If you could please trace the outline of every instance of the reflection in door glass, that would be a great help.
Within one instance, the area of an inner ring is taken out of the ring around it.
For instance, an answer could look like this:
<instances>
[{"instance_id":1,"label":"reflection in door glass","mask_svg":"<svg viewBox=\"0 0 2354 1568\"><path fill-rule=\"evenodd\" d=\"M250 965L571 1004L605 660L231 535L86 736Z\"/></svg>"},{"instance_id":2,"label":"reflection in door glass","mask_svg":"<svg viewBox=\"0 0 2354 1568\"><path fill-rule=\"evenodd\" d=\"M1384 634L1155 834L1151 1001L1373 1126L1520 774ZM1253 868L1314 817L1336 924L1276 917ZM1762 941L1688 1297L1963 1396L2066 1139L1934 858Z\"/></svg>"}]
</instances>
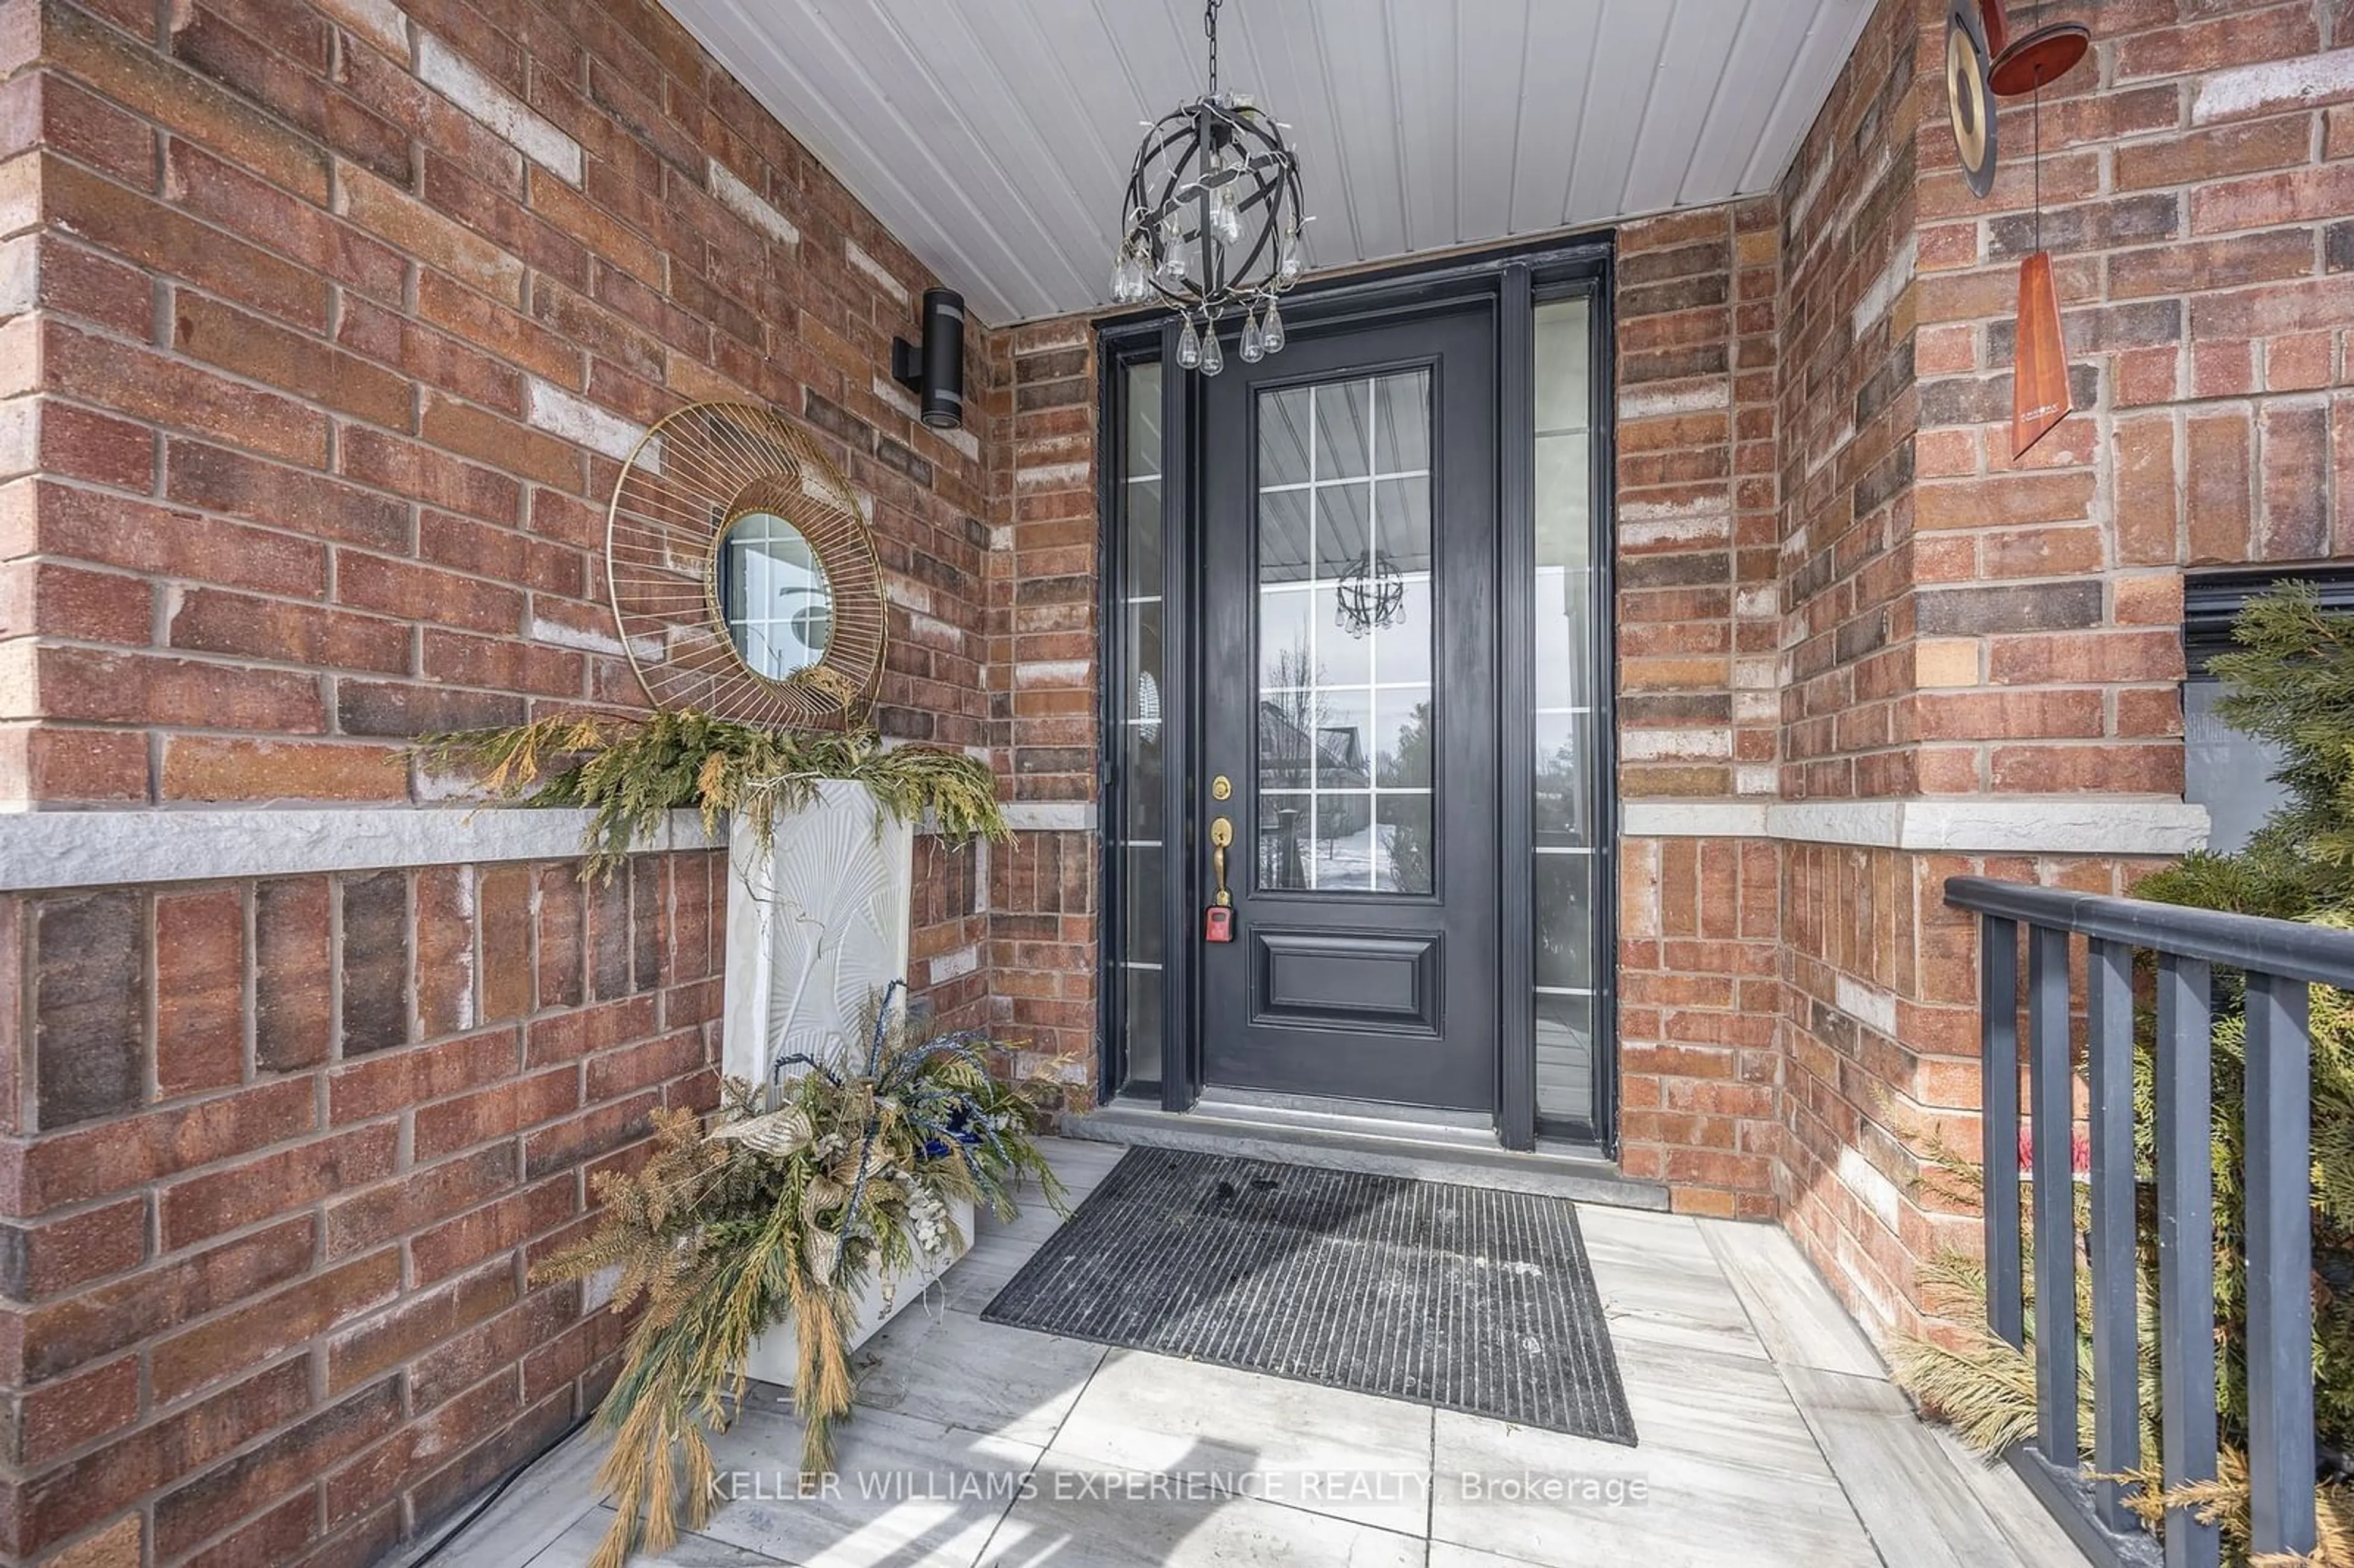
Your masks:
<instances>
[{"instance_id":1,"label":"reflection in door glass","mask_svg":"<svg viewBox=\"0 0 2354 1568\"><path fill-rule=\"evenodd\" d=\"M1115 956L1121 981L1119 1003L1127 1080L1144 1084L1159 1080L1162 1063L1163 905L1166 888L1163 820L1166 769L1162 718L1164 542L1162 502L1161 367L1150 363L1127 369L1123 395L1128 415L1119 488L1122 527L1118 662L1123 689L1118 736L1123 809L1110 829L1126 893Z\"/></svg>"},{"instance_id":2,"label":"reflection in door glass","mask_svg":"<svg viewBox=\"0 0 2354 1568\"><path fill-rule=\"evenodd\" d=\"M1429 371L1417 370L1262 392L1257 397L1257 881L1261 889L1430 894L1436 886L1432 768L1433 546Z\"/></svg>"},{"instance_id":3,"label":"reflection in door glass","mask_svg":"<svg viewBox=\"0 0 2354 1568\"><path fill-rule=\"evenodd\" d=\"M1590 306L1585 298L1542 303L1535 311L1533 701L1530 717L1536 747L1533 781L1536 1094L1539 1122L1588 1133L1596 1124L1594 1087L1596 840L1591 809L1596 716L1589 375Z\"/></svg>"}]
</instances>

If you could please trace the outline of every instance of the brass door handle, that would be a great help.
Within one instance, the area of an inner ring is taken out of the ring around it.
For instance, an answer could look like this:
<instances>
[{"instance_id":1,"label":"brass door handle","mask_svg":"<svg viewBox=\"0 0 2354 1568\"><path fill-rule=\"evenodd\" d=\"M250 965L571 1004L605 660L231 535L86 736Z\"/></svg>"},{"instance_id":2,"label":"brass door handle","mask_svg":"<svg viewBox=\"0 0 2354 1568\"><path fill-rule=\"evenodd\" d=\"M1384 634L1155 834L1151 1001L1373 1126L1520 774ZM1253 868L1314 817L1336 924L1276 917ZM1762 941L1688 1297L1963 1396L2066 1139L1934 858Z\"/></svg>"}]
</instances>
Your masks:
<instances>
[{"instance_id":1,"label":"brass door handle","mask_svg":"<svg viewBox=\"0 0 2354 1568\"><path fill-rule=\"evenodd\" d=\"M1230 818L1219 816L1211 822L1210 836L1213 848L1213 864L1215 887L1214 904L1219 907L1231 906L1233 900L1226 885L1226 853L1234 836L1234 829Z\"/></svg>"}]
</instances>

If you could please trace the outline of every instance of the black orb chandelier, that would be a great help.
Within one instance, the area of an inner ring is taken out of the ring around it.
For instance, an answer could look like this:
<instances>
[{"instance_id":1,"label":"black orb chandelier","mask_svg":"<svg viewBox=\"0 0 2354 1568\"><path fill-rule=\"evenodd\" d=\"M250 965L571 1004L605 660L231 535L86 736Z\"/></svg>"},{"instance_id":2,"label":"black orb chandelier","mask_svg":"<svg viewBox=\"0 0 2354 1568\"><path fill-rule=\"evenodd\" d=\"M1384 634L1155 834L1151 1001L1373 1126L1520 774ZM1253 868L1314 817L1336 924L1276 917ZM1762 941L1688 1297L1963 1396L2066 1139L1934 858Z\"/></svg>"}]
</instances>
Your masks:
<instances>
[{"instance_id":1,"label":"black orb chandelier","mask_svg":"<svg viewBox=\"0 0 2354 1568\"><path fill-rule=\"evenodd\" d=\"M1243 95L1219 90L1216 16L1220 0L1208 0L1204 16L1209 63L1208 92L1151 124L1136 155L1126 196L1124 234L1110 281L1115 302L1138 303L1156 294L1177 308L1184 318L1175 355L1181 367L1215 376L1225 366L1218 323L1237 309L1244 317L1238 352L1251 363L1282 349L1286 333L1277 298L1302 275L1302 201L1297 155L1283 139L1283 127Z\"/></svg>"}]
</instances>

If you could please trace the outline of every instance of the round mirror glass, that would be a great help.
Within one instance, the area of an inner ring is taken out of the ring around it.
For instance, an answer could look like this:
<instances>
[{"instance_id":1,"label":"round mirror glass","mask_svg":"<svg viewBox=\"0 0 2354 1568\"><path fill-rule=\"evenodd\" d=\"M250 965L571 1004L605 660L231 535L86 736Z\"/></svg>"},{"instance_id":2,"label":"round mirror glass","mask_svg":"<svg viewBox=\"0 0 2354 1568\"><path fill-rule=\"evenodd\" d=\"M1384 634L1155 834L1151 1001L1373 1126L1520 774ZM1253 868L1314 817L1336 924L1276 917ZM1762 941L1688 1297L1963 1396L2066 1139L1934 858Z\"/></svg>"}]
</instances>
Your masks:
<instances>
[{"instance_id":1,"label":"round mirror glass","mask_svg":"<svg viewBox=\"0 0 2354 1568\"><path fill-rule=\"evenodd\" d=\"M779 681L822 662L829 643L832 620L832 586L815 552L795 525L775 514L752 511L732 521L720 543L718 596L729 638L747 664L758 674Z\"/></svg>"}]
</instances>

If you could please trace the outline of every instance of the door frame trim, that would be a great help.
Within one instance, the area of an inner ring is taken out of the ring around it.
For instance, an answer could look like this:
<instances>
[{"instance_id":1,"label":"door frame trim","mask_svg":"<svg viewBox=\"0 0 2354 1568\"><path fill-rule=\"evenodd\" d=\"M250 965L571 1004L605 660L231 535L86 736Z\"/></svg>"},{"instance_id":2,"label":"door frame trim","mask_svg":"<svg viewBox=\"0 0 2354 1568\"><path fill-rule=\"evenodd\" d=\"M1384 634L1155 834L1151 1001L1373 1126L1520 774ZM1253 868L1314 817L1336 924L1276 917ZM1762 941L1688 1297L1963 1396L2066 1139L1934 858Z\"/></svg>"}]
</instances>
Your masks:
<instances>
[{"instance_id":1,"label":"door frame trim","mask_svg":"<svg viewBox=\"0 0 2354 1568\"><path fill-rule=\"evenodd\" d=\"M1299 325L1367 325L1485 302L1494 313L1498 352L1500 584L1533 576L1533 308L1583 293L1595 308L1590 455L1596 599L1595 761L1589 821L1596 822L1593 1012L1595 1125L1590 1128L1542 1128L1535 1118L1533 944L1503 943L1498 960L1499 999L1532 999L1500 1008L1495 1127L1503 1148L1531 1150L1540 1135L1589 1144L1615 1157L1618 1118L1617 686L1614 235L1605 231L1363 270L1303 286L1286 298L1286 318ZM1162 668L1185 678L1162 682L1164 885L1161 1108L1188 1111L1204 1088L1194 925L1205 895L1194 844L1202 791L1193 779L1203 748L1199 637L1199 376L1175 373L1162 376ZM1100 714L1097 764L1105 841L1125 819L1119 730L1129 682L1123 639L1125 376L1138 363L1175 364L1177 322L1156 313L1132 313L1097 322ZM1118 853L1102 853L1098 880L1098 1085L1123 1085L1125 882ZM1499 801L1500 930L1532 929L1533 879L1508 870L1532 861L1533 804L1526 790L1501 788ZM1533 607L1525 595L1506 594L1498 683L1506 694L1533 691ZM1507 702L1500 708L1499 780L1533 778L1533 739Z\"/></svg>"}]
</instances>

